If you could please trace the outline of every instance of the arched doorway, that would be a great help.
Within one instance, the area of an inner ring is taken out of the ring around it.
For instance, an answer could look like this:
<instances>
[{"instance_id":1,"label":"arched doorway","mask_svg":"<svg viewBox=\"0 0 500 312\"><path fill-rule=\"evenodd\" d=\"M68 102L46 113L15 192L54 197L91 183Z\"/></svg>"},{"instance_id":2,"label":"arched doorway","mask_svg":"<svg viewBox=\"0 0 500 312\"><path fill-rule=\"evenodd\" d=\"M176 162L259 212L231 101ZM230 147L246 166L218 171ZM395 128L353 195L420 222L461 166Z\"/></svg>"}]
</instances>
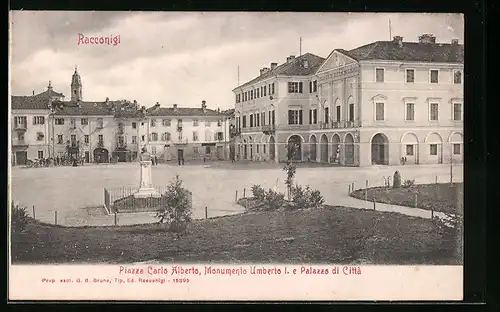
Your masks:
<instances>
[{"instance_id":1,"label":"arched doorway","mask_svg":"<svg viewBox=\"0 0 500 312\"><path fill-rule=\"evenodd\" d=\"M371 156L372 164L385 165L389 165L389 141L386 135L381 133L377 133L376 135L372 137L371 144Z\"/></svg>"},{"instance_id":2,"label":"arched doorway","mask_svg":"<svg viewBox=\"0 0 500 312\"><path fill-rule=\"evenodd\" d=\"M463 162L463 136L460 132L455 132L450 136L449 140L451 149L451 153L452 161L455 162Z\"/></svg>"},{"instance_id":3,"label":"arched doorway","mask_svg":"<svg viewBox=\"0 0 500 312\"><path fill-rule=\"evenodd\" d=\"M425 141L428 147L428 154L427 161L428 163L439 164L443 163L442 146L442 141L443 143L441 136L437 133L431 133L427 136Z\"/></svg>"},{"instance_id":4,"label":"arched doorway","mask_svg":"<svg viewBox=\"0 0 500 312\"><path fill-rule=\"evenodd\" d=\"M243 142L243 148L244 152L243 150L244 159L247 159L248 156L247 151L248 153L247 142L245 139Z\"/></svg>"},{"instance_id":5,"label":"arched doorway","mask_svg":"<svg viewBox=\"0 0 500 312\"><path fill-rule=\"evenodd\" d=\"M340 137L338 134L334 134L332 137L332 162L335 163L339 164L340 162Z\"/></svg>"},{"instance_id":6,"label":"arched doorway","mask_svg":"<svg viewBox=\"0 0 500 312\"><path fill-rule=\"evenodd\" d=\"M315 135L313 135L310 137L309 150L309 161L311 161L316 162L317 152L317 140Z\"/></svg>"},{"instance_id":7,"label":"arched doorway","mask_svg":"<svg viewBox=\"0 0 500 312\"><path fill-rule=\"evenodd\" d=\"M271 160L275 160L275 140L274 136L271 136L269 140L269 152L270 158Z\"/></svg>"},{"instance_id":8,"label":"arched doorway","mask_svg":"<svg viewBox=\"0 0 500 312\"><path fill-rule=\"evenodd\" d=\"M354 139L352 135L353 134L348 133L345 137L344 144L345 152L344 150L345 160L345 164L348 165L354 164Z\"/></svg>"},{"instance_id":9,"label":"arched doorway","mask_svg":"<svg viewBox=\"0 0 500 312\"><path fill-rule=\"evenodd\" d=\"M107 149L103 148L96 148L93 153L94 162L99 163L108 163L109 161L109 154Z\"/></svg>"},{"instance_id":10,"label":"arched doorway","mask_svg":"<svg viewBox=\"0 0 500 312\"><path fill-rule=\"evenodd\" d=\"M406 163L411 164L418 164L419 162L419 151L418 140L417 136L413 133L408 133L404 134L401 140L402 146L402 150L401 157L407 158L406 159Z\"/></svg>"},{"instance_id":11,"label":"arched doorway","mask_svg":"<svg viewBox=\"0 0 500 312\"><path fill-rule=\"evenodd\" d=\"M292 160L297 161L301 161L302 159L302 138L298 135L292 135L288 140L287 145L288 157L292 156Z\"/></svg>"},{"instance_id":12,"label":"arched doorway","mask_svg":"<svg viewBox=\"0 0 500 312\"><path fill-rule=\"evenodd\" d=\"M320 159L322 163L328 163L328 140L326 134L324 134L321 136L320 143L320 155L321 153Z\"/></svg>"}]
</instances>

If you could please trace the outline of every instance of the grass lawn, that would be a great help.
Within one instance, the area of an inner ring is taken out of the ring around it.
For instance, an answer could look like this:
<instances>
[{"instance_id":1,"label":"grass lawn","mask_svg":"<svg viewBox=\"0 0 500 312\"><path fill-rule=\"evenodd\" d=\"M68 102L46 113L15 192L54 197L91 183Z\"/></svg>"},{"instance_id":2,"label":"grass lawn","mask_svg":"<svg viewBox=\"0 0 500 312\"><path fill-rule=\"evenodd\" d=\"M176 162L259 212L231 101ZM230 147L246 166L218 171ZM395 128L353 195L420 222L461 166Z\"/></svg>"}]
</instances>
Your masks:
<instances>
[{"instance_id":1,"label":"grass lawn","mask_svg":"<svg viewBox=\"0 0 500 312\"><path fill-rule=\"evenodd\" d=\"M438 264L445 265L462 263L462 259L458 256L452 239L437 231L435 224L430 220L405 216L400 214L328 206L323 208L292 211L257 212L211 219L193 221L186 235L177 239L158 224L137 226L69 228L31 222L24 233L13 233L11 249L12 263L17 264L27 263L44 264L67 263L128 263L152 260L163 262L248 263L325 263L348 264Z\"/></svg>"},{"instance_id":2,"label":"grass lawn","mask_svg":"<svg viewBox=\"0 0 500 312\"><path fill-rule=\"evenodd\" d=\"M463 197L463 183L444 183L442 184L424 184L414 185L409 188L388 188L380 187L368 188L368 200L384 203L411 207L415 207L415 194L417 194L417 208L436 211L463 215L462 203ZM365 200L365 189L355 191L350 195L356 198Z\"/></svg>"}]
</instances>

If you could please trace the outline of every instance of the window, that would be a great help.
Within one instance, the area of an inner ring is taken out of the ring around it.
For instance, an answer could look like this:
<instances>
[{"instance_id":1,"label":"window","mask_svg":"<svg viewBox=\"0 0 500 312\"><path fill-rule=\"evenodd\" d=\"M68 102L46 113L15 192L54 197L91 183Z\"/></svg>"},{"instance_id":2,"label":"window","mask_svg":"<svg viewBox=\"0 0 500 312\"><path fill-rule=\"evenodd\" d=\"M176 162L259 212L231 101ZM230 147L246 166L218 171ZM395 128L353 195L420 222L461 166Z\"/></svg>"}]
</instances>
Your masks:
<instances>
[{"instance_id":1,"label":"window","mask_svg":"<svg viewBox=\"0 0 500 312\"><path fill-rule=\"evenodd\" d=\"M271 84L272 88L272 94L275 94L275 83L273 83Z\"/></svg>"},{"instance_id":2,"label":"window","mask_svg":"<svg viewBox=\"0 0 500 312\"><path fill-rule=\"evenodd\" d=\"M163 119L162 121L162 125L165 127L170 127L171 125L171 120L169 119Z\"/></svg>"},{"instance_id":3,"label":"window","mask_svg":"<svg viewBox=\"0 0 500 312\"><path fill-rule=\"evenodd\" d=\"M205 121L205 125L206 127L210 127L211 126L211 122L212 121L209 120Z\"/></svg>"},{"instance_id":4,"label":"window","mask_svg":"<svg viewBox=\"0 0 500 312\"><path fill-rule=\"evenodd\" d=\"M58 125L64 125L64 118L56 118L55 120L55 124Z\"/></svg>"},{"instance_id":5,"label":"window","mask_svg":"<svg viewBox=\"0 0 500 312\"><path fill-rule=\"evenodd\" d=\"M329 121L329 109L330 108L326 107L324 109L324 123L328 123Z\"/></svg>"},{"instance_id":6,"label":"window","mask_svg":"<svg viewBox=\"0 0 500 312\"><path fill-rule=\"evenodd\" d=\"M151 141L158 141L158 134L154 132L152 133L151 134Z\"/></svg>"},{"instance_id":7,"label":"window","mask_svg":"<svg viewBox=\"0 0 500 312\"><path fill-rule=\"evenodd\" d=\"M89 144L89 135L84 135L84 143Z\"/></svg>"},{"instance_id":8,"label":"window","mask_svg":"<svg viewBox=\"0 0 500 312\"><path fill-rule=\"evenodd\" d=\"M156 120L155 119L151 119L150 125L152 126L150 127L155 127L156 124Z\"/></svg>"},{"instance_id":9,"label":"window","mask_svg":"<svg viewBox=\"0 0 500 312\"><path fill-rule=\"evenodd\" d=\"M222 126L222 120L218 120L217 122L217 126L220 127Z\"/></svg>"},{"instance_id":10,"label":"window","mask_svg":"<svg viewBox=\"0 0 500 312\"><path fill-rule=\"evenodd\" d=\"M430 155L432 155L437 156L437 144L430 144Z\"/></svg>"},{"instance_id":11,"label":"window","mask_svg":"<svg viewBox=\"0 0 500 312\"><path fill-rule=\"evenodd\" d=\"M74 118L70 118L70 124L71 128L75 128L76 126L76 119Z\"/></svg>"},{"instance_id":12,"label":"window","mask_svg":"<svg viewBox=\"0 0 500 312\"><path fill-rule=\"evenodd\" d=\"M198 126L198 120L194 119L196 120L193 120L193 126Z\"/></svg>"},{"instance_id":13,"label":"window","mask_svg":"<svg viewBox=\"0 0 500 312\"><path fill-rule=\"evenodd\" d=\"M243 116L242 123L242 128L246 128L246 116L247 115Z\"/></svg>"},{"instance_id":14,"label":"window","mask_svg":"<svg viewBox=\"0 0 500 312\"><path fill-rule=\"evenodd\" d=\"M302 89L303 83L301 82L288 82L288 92L291 93L302 93Z\"/></svg>"},{"instance_id":15,"label":"window","mask_svg":"<svg viewBox=\"0 0 500 312\"><path fill-rule=\"evenodd\" d=\"M253 127L254 126L253 121L254 123L254 118L253 120L254 115L252 113L250 116L250 127Z\"/></svg>"},{"instance_id":16,"label":"window","mask_svg":"<svg viewBox=\"0 0 500 312\"><path fill-rule=\"evenodd\" d=\"M453 110L453 120L456 121L461 121L462 119L462 104L460 103L454 103Z\"/></svg>"},{"instance_id":17,"label":"window","mask_svg":"<svg viewBox=\"0 0 500 312\"><path fill-rule=\"evenodd\" d=\"M274 126L275 122L275 111L273 110L271 115L272 117L272 123Z\"/></svg>"},{"instance_id":18,"label":"window","mask_svg":"<svg viewBox=\"0 0 500 312\"><path fill-rule=\"evenodd\" d=\"M439 71L437 70L430 70L430 83L438 83L439 81L438 76L439 78Z\"/></svg>"},{"instance_id":19,"label":"window","mask_svg":"<svg viewBox=\"0 0 500 312\"><path fill-rule=\"evenodd\" d=\"M415 70L413 69L406 69L406 82L409 83L414 83L415 77Z\"/></svg>"},{"instance_id":20,"label":"window","mask_svg":"<svg viewBox=\"0 0 500 312\"><path fill-rule=\"evenodd\" d=\"M99 128L103 128L103 118L98 118L97 121L97 127Z\"/></svg>"},{"instance_id":21,"label":"window","mask_svg":"<svg viewBox=\"0 0 500 312\"><path fill-rule=\"evenodd\" d=\"M57 144L63 144L63 135L57 135Z\"/></svg>"},{"instance_id":22,"label":"window","mask_svg":"<svg viewBox=\"0 0 500 312\"><path fill-rule=\"evenodd\" d=\"M177 122L177 127L182 127L182 123L183 123L182 119L178 119Z\"/></svg>"},{"instance_id":23,"label":"window","mask_svg":"<svg viewBox=\"0 0 500 312\"><path fill-rule=\"evenodd\" d=\"M406 103L406 113L405 120L408 121L414 121L414 112L415 114L414 108L415 104L413 103Z\"/></svg>"},{"instance_id":24,"label":"window","mask_svg":"<svg viewBox=\"0 0 500 312\"><path fill-rule=\"evenodd\" d=\"M342 106L338 105L336 107L336 121L339 122L340 122L341 118L341 107Z\"/></svg>"},{"instance_id":25,"label":"window","mask_svg":"<svg viewBox=\"0 0 500 312\"><path fill-rule=\"evenodd\" d=\"M81 118L81 125L88 125L88 118Z\"/></svg>"},{"instance_id":26,"label":"window","mask_svg":"<svg viewBox=\"0 0 500 312\"><path fill-rule=\"evenodd\" d=\"M265 112L262 112L261 115L261 123L264 127L265 123Z\"/></svg>"},{"instance_id":27,"label":"window","mask_svg":"<svg viewBox=\"0 0 500 312\"><path fill-rule=\"evenodd\" d=\"M98 135L98 142L102 144L104 141L103 135Z\"/></svg>"},{"instance_id":28,"label":"window","mask_svg":"<svg viewBox=\"0 0 500 312\"><path fill-rule=\"evenodd\" d=\"M414 154L414 145L406 145L406 155L409 156L413 156Z\"/></svg>"},{"instance_id":29,"label":"window","mask_svg":"<svg viewBox=\"0 0 500 312\"><path fill-rule=\"evenodd\" d=\"M438 103L431 103L430 106L430 120L433 121L438 121L438 107L439 107Z\"/></svg>"},{"instance_id":30,"label":"window","mask_svg":"<svg viewBox=\"0 0 500 312\"><path fill-rule=\"evenodd\" d=\"M314 92L312 90L312 81L309 81L309 93L310 93Z\"/></svg>"},{"instance_id":31,"label":"window","mask_svg":"<svg viewBox=\"0 0 500 312\"><path fill-rule=\"evenodd\" d=\"M144 142L145 140L145 135L142 135L141 137L141 141Z\"/></svg>"},{"instance_id":32,"label":"window","mask_svg":"<svg viewBox=\"0 0 500 312\"><path fill-rule=\"evenodd\" d=\"M347 120L351 121L354 121L354 104L352 103L350 104L349 105L349 119Z\"/></svg>"},{"instance_id":33,"label":"window","mask_svg":"<svg viewBox=\"0 0 500 312\"><path fill-rule=\"evenodd\" d=\"M182 141L183 137L182 132L178 132L178 141Z\"/></svg>"},{"instance_id":34,"label":"window","mask_svg":"<svg viewBox=\"0 0 500 312\"><path fill-rule=\"evenodd\" d=\"M199 147L193 147L193 151L195 154L199 154Z\"/></svg>"},{"instance_id":35,"label":"window","mask_svg":"<svg viewBox=\"0 0 500 312\"><path fill-rule=\"evenodd\" d=\"M263 152L265 155L266 151L266 146L264 143L263 148Z\"/></svg>"},{"instance_id":36,"label":"window","mask_svg":"<svg viewBox=\"0 0 500 312\"><path fill-rule=\"evenodd\" d=\"M38 151L38 159L43 159L44 158L43 155L43 151Z\"/></svg>"},{"instance_id":37,"label":"window","mask_svg":"<svg viewBox=\"0 0 500 312\"><path fill-rule=\"evenodd\" d=\"M462 72L460 70L456 70L455 72L454 70L454 84L461 84L462 82Z\"/></svg>"},{"instance_id":38,"label":"window","mask_svg":"<svg viewBox=\"0 0 500 312\"><path fill-rule=\"evenodd\" d=\"M37 135L37 141L43 141L44 139L44 134L42 132L38 132Z\"/></svg>"},{"instance_id":39,"label":"window","mask_svg":"<svg viewBox=\"0 0 500 312\"><path fill-rule=\"evenodd\" d=\"M141 126L144 126L144 122L141 122Z\"/></svg>"},{"instance_id":40,"label":"window","mask_svg":"<svg viewBox=\"0 0 500 312\"><path fill-rule=\"evenodd\" d=\"M256 147L256 152L259 153L259 144L257 144Z\"/></svg>"},{"instance_id":41,"label":"window","mask_svg":"<svg viewBox=\"0 0 500 312\"><path fill-rule=\"evenodd\" d=\"M375 69L376 77L376 82L381 83L383 83L385 79L384 74L385 74L385 70L382 68L377 68Z\"/></svg>"},{"instance_id":42,"label":"window","mask_svg":"<svg viewBox=\"0 0 500 312\"><path fill-rule=\"evenodd\" d=\"M119 146L123 146L125 141L123 136L119 136L118 138L118 142Z\"/></svg>"},{"instance_id":43,"label":"window","mask_svg":"<svg viewBox=\"0 0 500 312\"><path fill-rule=\"evenodd\" d=\"M384 103L376 103L376 119L377 121L381 121L385 119L384 107Z\"/></svg>"},{"instance_id":44,"label":"window","mask_svg":"<svg viewBox=\"0 0 500 312\"><path fill-rule=\"evenodd\" d=\"M17 133L18 140L24 140L24 133Z\"/></svg>"},{"instance_id":45,"label":"window","mask_svg":"<svg viewBox=\"0 0 500 312\"><path fill-rule=\"evenodd\" d=\"M461 144L453 144L453 154L456 155L460 155L461 153Z\"/></svg>"},{"instance_id":46,"label":"window","mask_svg":"<svg viewBox=\"0 0 500 312\"><path fill-rule=\"evenodd\" d=\"M156 153L156 146L152 146L151 148L151 152L154 156Z\"/></svg>"},{"instance_id":47,"label":"window","mask_svg":"<svg viewBox=\"0 0 500 312\"><path fill-rule=\"evenodd\" d=\"M27 127L27 117L23 116L16 116L18 117L14 117L14 121L15 125L16 128L20 127L25 128Z\"/></svg>"},{"instance_id":48,"label":"window","mask_svg":"<svg viewBox=\"0 0 500 312\"><path fill-rule=\"evenodd\" d=\"M45 123L45 119L44 116L34 116L33 119L33 124L36 125L43 125Z\"/></svg>"},{"instance_id":49,"label":"window","mask_svg":"<svg viewBox=\"0 0 500 312\"><path fill-rule=\"evenodd\" d=\"M197 132L193 132L193 141L196 141L194 142L198 141L198 133Z\"/></svg>"},{"instance_id":50,"label":"window","mask_svg":"<svg viewBox=\"0 0 500 312\"><path fill-rule=\"evenodd\" d=\"M317 124L317 109L310 109L309 112L309 124Z\"/></svg>"},{"instance_id":51,"label":"window","mask_svg":"<svg viewBox=\"0 0 500 312\"><path fill-rule=\"evenodd\" d=\"M302 124L302 110L288 110L288 124L293 125L295 124L296 125Z\"/></svg>"},{"instance_id":52,"label":"window","mask_svg":"<svg viewBox=\"0 0 500 312\"><path fill-rule=\"evenodd\" d=\"M137 123L136 122L132 122L132 128L135 129L137 128Z\"/></svg>"},{"instance_id":53,"label":"window","mask_svg":"<svg viewBox=\"0 0 500 312\"><path fill-rule=\"evenodd\" d=\"M256 98L259 98L260 96L259 88L257 88L256 91Z\"/></svg>"},{"instance_id":54,"label":"window","mask_svg":"<svg viewBox=\"0 0 500 312\"><path fill-rule=\"evenodd\" d=\"M224 137L223 132L217 132L217 140L222 141L224 140Z\"/></svg>"},{"instance_id":55,"label":"window","mask_svg":"<svg viewBox=\"0 0 500 312\"><path fill-rule=\"evenodd\" d=\"M317 82L316 79L313 83L313 92L317 92Z\"/></svg>"},{"instance_id":56,"label":"window","mask_svg":"<svg viewBox=\"0 0 500 312\"><path fill-rule=\"evenodd\" d=\"M267 86L266 84L263 88L263 93L264 91L263 95L266 96L267 94Z\"/></svg>"}]
</instances>

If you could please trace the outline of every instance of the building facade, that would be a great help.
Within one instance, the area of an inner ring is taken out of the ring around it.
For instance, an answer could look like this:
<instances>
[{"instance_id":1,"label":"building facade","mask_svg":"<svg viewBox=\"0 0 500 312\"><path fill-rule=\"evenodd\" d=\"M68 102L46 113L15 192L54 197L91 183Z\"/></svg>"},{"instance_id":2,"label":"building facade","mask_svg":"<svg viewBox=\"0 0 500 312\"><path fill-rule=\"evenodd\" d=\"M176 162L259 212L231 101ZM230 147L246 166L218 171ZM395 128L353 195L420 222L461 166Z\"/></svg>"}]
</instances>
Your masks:
<instances>
[{"instance_id":1,"label":"building facade","mask_svg":"<svg viewBox=\"0 0 500 312\"><path fill-rule=\"evenodd\" d=\"M300 147L295 160L331 163L348 166L366 166L374 164L391 165L405 163L411 164L463 162L463 47L455 39L450 43L437 43L434 36L424 33L417 42L404 42L402 37L396 36L393 41L379 41L348 51L336 48L310 77L317 79L317 97L311 97L299 105L283 104L279 111L288 112L288 120L278 119L276 126L278 139Z\"/></svg>"},{"instance_id":2,"label":"building facade","mask_svg":"<svg viewBox=\"0 0 500 312\"><path fill-rule=\"evenodd\" d=\"M308 53L298 57L288 56L284 64L271 63L270 68L262 68L258 77L234 89L236 101L235 110L235 121L238 138L236 152L239 159L281 161L286 159L286 147L290 131L308 131L309 127L305 123L308 117L302 110L318 106L316 71L325 59L321 57ZM309 117L317 121L318 119L317 111Z\"/></svg>"},{"instance_id":3,"label":"building facade","mask_svg":"<svg viewBox=\"0 0 500 312\"><path fill-rule=\"evenodd\" d=\"M158 103L150 108L140 107L136 101L130 102L125 100L94 102L83 101L82 81L76 68L71 83L71 101L65 101L63 94L53 91L50 82L47 91L29 96L11 96L11 108L12 125L11 129L12 163L16 165L25 165L28 160L54 158L80 159L86 162L135 161L144 146L161 161L175 160L181 158L186 160L195 159L227 159L229 155L229 124L227 116L219 111L208 109L204 100L200 108L182 108L175 105L171 108L160 107Z\"/></svg>"}]
</instances>

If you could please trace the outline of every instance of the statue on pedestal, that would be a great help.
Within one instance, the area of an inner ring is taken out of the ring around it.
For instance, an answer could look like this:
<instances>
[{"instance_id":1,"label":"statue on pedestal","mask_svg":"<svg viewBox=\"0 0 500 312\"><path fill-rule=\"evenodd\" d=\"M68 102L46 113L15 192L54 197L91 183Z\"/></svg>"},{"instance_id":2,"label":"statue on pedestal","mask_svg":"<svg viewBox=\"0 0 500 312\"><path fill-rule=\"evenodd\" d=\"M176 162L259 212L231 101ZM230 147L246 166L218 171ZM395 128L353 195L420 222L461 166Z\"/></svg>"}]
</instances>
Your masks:
<instances>
[{"instance_id":1,"label":"statue on pedestal","mask_svg":"<svg viewBox=\"0 0 500 312\"><path fill-rule=\"evenodd\" d=\"M140 182L139 191L133 195L137 198L142 197L160 197L160 195L153 186L152 181L151 166L152 168L151 154L147 153L147 148L144 146L141 153L139 157L140 165Z\"/></svg>"}]
</instances>

